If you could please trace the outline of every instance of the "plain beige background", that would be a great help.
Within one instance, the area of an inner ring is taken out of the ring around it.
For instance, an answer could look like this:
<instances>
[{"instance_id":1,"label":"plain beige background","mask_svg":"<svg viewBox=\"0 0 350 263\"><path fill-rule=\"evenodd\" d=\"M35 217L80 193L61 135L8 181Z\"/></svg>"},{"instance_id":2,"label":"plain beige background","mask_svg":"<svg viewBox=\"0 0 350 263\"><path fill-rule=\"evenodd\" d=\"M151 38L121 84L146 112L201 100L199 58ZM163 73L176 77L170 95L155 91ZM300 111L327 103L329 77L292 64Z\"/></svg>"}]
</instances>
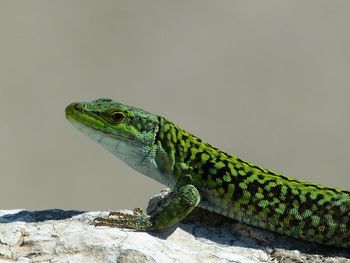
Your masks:
<instances>
[{"instance_id":1,"label":"plain beige background","mask_svg":"<svg viewBox=\"0 0 350 263\"><path fill-rule=\"evenodd\" d=\"M149 198L163 187L150 179L133 171L109 153L73 128L64 118L64 108L69 102L90 100L102 97L109 97L167 117L208 142L222 149L270 169L309 181L350 189L350 1L143 1L18 1L0 1L0 172L1 180L0 209L20 208L35 209L54 208L77 209L112 209L145 206Z\"/></svg>"}]
</instances>

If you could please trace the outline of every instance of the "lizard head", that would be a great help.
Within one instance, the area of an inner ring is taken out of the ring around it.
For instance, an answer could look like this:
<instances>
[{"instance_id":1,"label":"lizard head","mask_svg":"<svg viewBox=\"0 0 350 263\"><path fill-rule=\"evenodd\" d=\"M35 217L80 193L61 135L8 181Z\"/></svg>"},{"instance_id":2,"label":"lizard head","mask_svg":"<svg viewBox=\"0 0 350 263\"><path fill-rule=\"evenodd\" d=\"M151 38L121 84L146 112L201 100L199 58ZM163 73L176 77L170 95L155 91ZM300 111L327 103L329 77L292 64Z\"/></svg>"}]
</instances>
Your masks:
<instances>
[{"instance_id":1,"label":"lizard head","mask_svg":"<svg viewBox=\"0 0 350 263\"><path fill-rule=\"evenodd\" d=\"M143 170L151 166L154 158L155 139L159 129L159 118L158 116L136 108L119 103L110 99L99 99L89 102L77 102L69 104L65 110L66 117L72 125L92 139L100 144L119 158L135 169L143 173L147 173Z\"/></svg>"}]
</instances>

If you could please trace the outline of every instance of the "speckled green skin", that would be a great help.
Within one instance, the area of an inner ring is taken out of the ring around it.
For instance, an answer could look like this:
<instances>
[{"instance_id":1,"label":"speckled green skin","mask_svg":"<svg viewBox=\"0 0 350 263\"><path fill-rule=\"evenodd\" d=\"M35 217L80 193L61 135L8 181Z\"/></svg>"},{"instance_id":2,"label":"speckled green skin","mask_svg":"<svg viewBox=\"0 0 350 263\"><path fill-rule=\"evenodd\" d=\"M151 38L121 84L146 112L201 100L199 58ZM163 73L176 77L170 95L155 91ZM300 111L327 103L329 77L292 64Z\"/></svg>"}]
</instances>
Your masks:
<instances>
[{"instance_id":1,"label":"speckled green skin","mask_svg":"<svg viewBox=\"0 0 350 263\"><path fill-rule=\"evenodd\" d=\"M350 248L350 192L305 182L288 177L257 166L221 151L211 146L166 120L162 119L161 130L156 142L163 145L167 152L176 157L174 171L180 178L187 174L191 175L191 183L201 192L201 202L199 206L245 223L297 238L310 241Z\"/></svg>"},{"instance_id":2,"label":"speckled green skin","mask_svg":"<svg viewBox=\"0 0 350 263\"><path fill-rule=\"evenodd\" d=\"M88 103L72 104L66 108L67 119L77 121L90 128L96 117L102 124L93 128L102 134L114 127L117 135L130 136L130 125L134 129L131 133L139 134L137 145L143 144L146 152L143 157L151 160L146 167L154 167L152 171L143 173L169 186L175 193L175 202L162 205L155 215L135 214L132 218L106 219L98 218L99 225L121 226L139 229L161 229L182 220L196 205L200 207L237 220L244 223L304 240L346 248L350 248L350 192L302 181L273 172L221 151L204 142L162 117L109 100L99 100ZM191 193L191 204L182 210L179 200L187 200L188 195L178 193L189 186L194 186ZM111 113L122 112L125 117L121 123L114 123L110 118ZM77 118L72 112L74 107L83 115L88 115L88 121ZM142 172L142 167L132 164L128 164L137 170ZM162 224L158 222L159 215L162 216ZM146 143L140 137L149 138Z\"/></svg>"}]
</instances>

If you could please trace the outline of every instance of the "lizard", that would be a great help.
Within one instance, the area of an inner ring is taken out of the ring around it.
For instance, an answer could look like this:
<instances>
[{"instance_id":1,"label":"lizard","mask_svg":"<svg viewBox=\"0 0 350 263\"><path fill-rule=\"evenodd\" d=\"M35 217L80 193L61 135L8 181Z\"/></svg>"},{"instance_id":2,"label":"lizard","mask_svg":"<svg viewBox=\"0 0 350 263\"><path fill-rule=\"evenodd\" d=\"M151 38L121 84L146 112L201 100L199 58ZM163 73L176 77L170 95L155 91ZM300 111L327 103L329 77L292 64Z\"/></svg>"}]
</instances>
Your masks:
<instances>
[{"instance_id":1,"label":"lizard","mask_svg":"<svg viewBox=\"0 0 350 263\"><path fill-rule=\"evenodd\" d=\"M88 102L75 102L68 105L65 110L66 117L72 125L102 146L135 170L167 186L172 192L154 211L147 213L138 208L131 214L112 210L107 216L95 218L96 225L134 229L141 231L159 231L170 227L181 221L196 207L213 212L249 225L310 242L345 248L350 248L350 191L343 190L296 179L269 170L218 149L196 137L165 118L135 107L129 106L107 98L103 98Z\"/></svg>"}]
</instances>

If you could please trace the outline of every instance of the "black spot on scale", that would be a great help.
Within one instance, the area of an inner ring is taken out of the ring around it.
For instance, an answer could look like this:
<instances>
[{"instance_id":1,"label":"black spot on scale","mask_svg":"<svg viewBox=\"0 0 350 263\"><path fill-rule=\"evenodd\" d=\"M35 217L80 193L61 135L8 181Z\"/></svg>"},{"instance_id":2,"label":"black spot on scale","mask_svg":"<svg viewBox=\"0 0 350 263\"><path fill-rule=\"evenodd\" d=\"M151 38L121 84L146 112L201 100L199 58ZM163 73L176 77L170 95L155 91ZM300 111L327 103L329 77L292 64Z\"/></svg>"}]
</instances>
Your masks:
<instances>
[{"instance_id":1,"label":"black spot on scale","mask_svg":"<svg viewBox=\"0 0 350 263\"><path fill-rule=\"evenodd\" d=\"M314 203L315 205L315 201L313 199L312 201L311 194L312 193L308 192L306 193L305 194L305 201L303 201L302 200L301 205L307 209L309 208L310 210L312 207Z\"/></svg>"},{"instance_id":2,"label":"black spot on scale","mask_svg":"<svg viewBox=\"0 0 350 263\"><path fill-rule=\"evenodd\" d=\"M282 186L280 185L275 185L277 186L272 187L270 191L271 192L273 193L276 198L277 198L281 196L281 190Z\"/></svg>"},{"instance_id":3,"label":"black spot on scale","mask_svg":"<svg viewBox=\"0 0 350 263\"><path fill-rule=\"evenodd\" d=\"M246 178L242 176L234 176L230 175L232 179L233 180L229 183L224 181L223 184L223 188L224 186L225 192L228 188L229 184L234 184L234 191L232 196L232 200L236 200L242 198L244 190L240 187L240 183L241 183L246 180ZM227 166L227 172L230 173L230 170Z\"/></svg>"},{"instance_id":4,"label":"black spot on scale","mask_svg":"<svg viewBox=\"0 0 350 263\"><path fill-rule=\"evenodd\" d=\"M196 152L195 157L193 161L195 163L201 163L202 162L202 158L201 155L202 157L202 152L198 152L200 151Z\"/></svg>"},{"instance_id":5,"label":"black spot on scale","mask_svg":"<svg viewBox=\"0 0 350 263\"><path fill-rule=\"evenodd\" d=\"M313 202L310 197L308 197L304 196L306 197L304 201L303 201L299 199L300 203L299 201L300 205L299 206L300 211L304 211L309 209L311 210L314 203Z\"/></svg>"},{"instance_id":6,"label":"black spot on scale","mask_svg":"<svg viewBox=\"0 0 350 263\"><path fill-rule=\"evenodd\" d=\"M173 146L175 146L175 151L176 157L184 157L184 150L181 144L179 143L177 143ZM183 161L182 159L181 161Z\"/></svg>"},{"instance_id":7,"label":"black spot on scale","mask_svg":"<svg viewBox=\"0 0 350 263\"><path fill-rule=\"evenodd\" d=\"M259 180L264 180L265 176L263 174L259 174L257 175Z\"/></svg>"},{"instance_id":8,"label":"black spot on scale","mask_svg":"<svg viewBox=\"0 0 350 263\"><path fill-rule=\"evenodd\" d=\"M325 197L321 194L318 194L315 200L316 202L317 203L323 199Z\"/></svg>"},{"instance_id":9,"label":"black spot on scale","mask_svg":"<svg viewBox=\"0 0 350 263\"><path fill-rule=\"evenodd\" d=\"M281 203L275 203L272 205L270 205L270 208L273 208L275 210L279 208L280 204Z\"/></svg>"},{"instance_id":10,"label":"black spot on scale","mask_svg":"<svg viewBox=\"0 0 350 263\"><path fill-rule=\"evenodd\" d=\"M224 190L226 193L228 191L229 183L225 181L223 181L221 186Z\"/></svg>"},{"instance_id":11,"label":"black spot on scale","mask_svg":"<svg viewBox=\"0 0 350 263\"><path fill-rule=\"evenodd\" d=\"M264 200L271 201L273 200L274 196L275 195L270 196L271 192L262 187L262 195L264 196Z\"/></svg>"},{"instance_id":12,"label":"black spot on scale","mask_svg":"<svg viewBox=\"0 0 350 263\"><path fill-rule=\"evenodd\" d=\"M227 169L230 169L228 168L229 162L227 159L222 159L222 161Z\"/></svg>"},{"instance_id":13,"label":"black spot on scale","mask_svg":"<svg viewBox=\"0 0 350 263\"><path fill-rule=\"evenodd\" d=\"M232 175L230 175L230 172L228 168L227 167L223 167L219 169L218 170L217 168L215 173L213 173L213 177L214 175L215 179L218 178L222 179L225 174L229 174L230 177L232 177Z\"/></svg>"},{"instance_id":14,"label":"black spot on scale","mask_svg":"<svg viewBox=\"0 0 350 263\"><path fill-rule=\"evenodd\" d=\"M198 142L202 142L203 141L199 138L193 135L192 135L194 140Z\"/></svg>"},{"instance_id":15,"label":"black spot on scale","mask_svg":"<svg viewBox=\"0 0 350 263\"><path fill-rule=\"evenodd\" d=\"M248 193L249 192L252 194L254 194L258 192L259 185L253 182L251 184L250 182L247 186Z\"/></svg>"},{"instance_id":16,"label":"black spot on scale","mask_svg":"<svg viewBox=\"0 0 350 263\"><path fill-rule=\"evenodd\" d=\"M249 177L253 175L253 172L250 170L246 172L246 176Z\"/></svg>"},{"instance_id":17,"label":"black spot on scale","mask_svg":"<svg viewBox=\"0 0 350 263\"><path fill-rule=\"evenodd\" d=\"M161 139L162 128L162 125L161 125L163 121L162 122L162 117L158 116L158 122L160 126L156 134L156 139L155 137L156 142L160 141L159 142L163 141Z\"/></svg>"},{"instance_id":18,"label":"black spot on scale","mask_svg":"<svg viewBox=\"0 0 350 263\"><path fill-rule=\"evenodd\" d=\"M333 220L337 222L341 222L343 218L343 216L349 217L348 216L345 211L345 214L344 212L342 213L339 207L340 206L335 206L337 207L333 207L333 212L332 216ZM328 212L326 211L328 210L324 209L324 213Z\"/></svg>"},{"instance_id":19,"label":"black spot on scale","mask_svg":"<svg viewBox=\"0 0 350 263\"><path fill-rule=\"evenodd\" d=\"M255 205L255 209L254 213L256 214L262 212L263 211L263 207L258 205ZM256 200L255 198L254 200Z\"/></svg>"},{"instance_id":20,"label":"black spot on scale","mask_svg":"<svg viewBox=\"0 0 350 263\"><path fill-rule=\"evenodd\" d=\"M235 184L235 189L232 196L232 200L236 200L242 198L243 194L243 188L242 190L239 186Z\"/></svg>"},{"instance_id":21,"label":"black spot on scale","mask_svg":"<svg viewBox=\"0 0 350 263\"><path fill-rule=\"evenodd\" d=\"M191 155L190 151L186 151L186 153L184 150L184 163L188 163L187 164L191 162Z\"/></svg>"},{"instance_id":22,"label":"black spot on scale","mask_svg":"<svg viewBox=\"0 0 350 263\"><path fill-rule=\"evenodd\" d=\"M296 218L297 217L293 216L292 217L290 220L290 225L292 226L296 226L300 224L301 220Z\"/></svg>"},{"instance_id":23,"label":"black spot on scale","mask_svg":"<svg viewBox=\"0 0 350 263\"><path fill-rule=\"evenodd\" d=\"M207 160L202 167L202 168L204 172L204 173L209 174L211 169L213 169L214 165L213 164L210 160Z\"/></svg>"},{"instance_id":24,"label":"black spot on scale","mask_svg":"<svg viewBox=\"0 0 350 263\"><path fill-rule=\"evenodd\" d=\"M201 168L202 168L203 172L202 176L203 180L208 180L209 174L209 170L211 167L210 162L206 162Z\"/></svg>"}]
</instances>

